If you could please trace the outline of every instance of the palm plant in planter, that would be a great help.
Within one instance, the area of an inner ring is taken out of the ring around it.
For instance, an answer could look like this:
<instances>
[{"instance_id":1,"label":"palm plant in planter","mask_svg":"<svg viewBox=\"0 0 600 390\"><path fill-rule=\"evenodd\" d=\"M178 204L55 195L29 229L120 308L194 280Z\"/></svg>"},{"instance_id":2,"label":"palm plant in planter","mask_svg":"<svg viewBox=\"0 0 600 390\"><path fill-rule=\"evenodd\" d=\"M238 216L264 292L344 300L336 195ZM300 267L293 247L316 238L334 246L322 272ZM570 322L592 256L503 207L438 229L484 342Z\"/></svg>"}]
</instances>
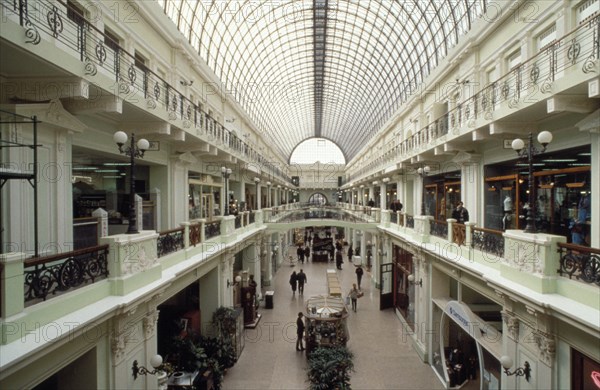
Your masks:
<instances>
[{"instance_id":1,"label":"palm plant in planter","mask_svg":"<svg viewBox=\"0 0 600 390\"><path fill-rule=\"evenodd\" d=\"M211 356L217 358L221 366L226 369L231 367L237 362L237 356L234 344L234 338L236 334L237 319L236 318L236 312L233 308L223 307L219 307L213 314L212 322L217 332L216 345L206 345L206 348L210 350L210 352L206 352Z\"/></svg>"},{"instance_id":2,"label":"palm plant in planter","mask_svg":"<svg viewBox=\"0 0 600 390\"><path fill-rule=\"evenodd\" d=\"M354 370L353 360L353 354L344 346L337 346L329 348L325 347L318 348L311 352L308 362L308 378L311 390L329 390L333 389L346 390L351 390L350 379L350 373Z\"/></svg>"}]
</instances>

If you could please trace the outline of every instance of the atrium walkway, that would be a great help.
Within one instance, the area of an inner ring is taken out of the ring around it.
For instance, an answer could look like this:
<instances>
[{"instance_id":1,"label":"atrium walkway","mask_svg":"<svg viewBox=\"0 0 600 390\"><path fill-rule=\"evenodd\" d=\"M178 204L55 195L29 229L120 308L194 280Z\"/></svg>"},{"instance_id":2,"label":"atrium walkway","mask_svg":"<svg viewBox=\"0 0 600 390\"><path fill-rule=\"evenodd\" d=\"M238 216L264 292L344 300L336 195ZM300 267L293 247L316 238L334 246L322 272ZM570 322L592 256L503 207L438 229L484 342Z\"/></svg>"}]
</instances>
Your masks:
<instances>
[{"instance_id":1,"label":"atrium walkway","mask_svg":"<svg viewBox=\"0 0 600 390\"><path fill-rule=\"evenodd\" d=\"M306 372L307 362L303 352L295 351L296 331L295 322L299 311L304 311L303 296L293 296L288 280L292 271L302 268L307 275L308 281L304 293L305 297L326 294L326 268L336 269L334 263L313 263L297 264L293 268L285 261L277 272L271 289L275 291L273 310L265 309L262 301L260 311L262 318L257 329L246 329L245 346L239 361L228 372L224 379L223 390L276 389L307 389L309 385ZM348 321L350 336L348 347L354 354L355 371L351 380L352 388L373 390L388 389L443 389L442 385L430 367L422 362L412 348L409 340L403 338L399 321L392 310L379 311L379 290L368 283L369 274L365 272L362 285L365 296L358 300L357 313L351 312ZM344 255L343 270L337 272L345 295L356 280L355 270Z\"/></svg>"}]
</instances>

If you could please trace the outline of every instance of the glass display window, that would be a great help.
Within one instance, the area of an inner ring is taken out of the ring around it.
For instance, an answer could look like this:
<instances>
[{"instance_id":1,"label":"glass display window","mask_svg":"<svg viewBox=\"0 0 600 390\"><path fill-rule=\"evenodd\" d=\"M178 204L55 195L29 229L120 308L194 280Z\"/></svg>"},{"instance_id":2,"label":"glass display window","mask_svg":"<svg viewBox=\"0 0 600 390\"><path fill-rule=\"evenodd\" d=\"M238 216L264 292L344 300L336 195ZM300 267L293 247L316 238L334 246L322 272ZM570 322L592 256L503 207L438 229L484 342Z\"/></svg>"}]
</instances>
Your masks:
<instances>
[{"instance_id":1,"label":"glass display window","mask_svg":"<svg viewBox=\"0 0 600 390\"><path fill-rule=\"evenodd\" d=\"M461 200L461 181L454 181L452 182L444 182L444 196L441 201L439 215L439 220L445 221L452 216L452 211Z\"/></svg>"},{"instance_id":2,"label":"glass display window","mask_svg":"<svg viewBox=\"0 0 600 390\"><path fill-rule=\"evenodd\" d=\"M429 184L425 186L424 203L425 205L424 210L426 215L437 217L439 208L438 205L438 184Z\"/></svg>"},{"instance_id":3,"label":"glass display window","mask_svg":"<svg viewBox=\"0 0 600 390\"><path fill-rule=\"evenodd\" d=\"M509 175L505 176L492 177L485 180L486 184L486 190L484 195L485 205L485 228L497 230L518 229L519 222L523 207L515 207L520 204L519 180L518 175Z\"/></svg>"}]
</instances>

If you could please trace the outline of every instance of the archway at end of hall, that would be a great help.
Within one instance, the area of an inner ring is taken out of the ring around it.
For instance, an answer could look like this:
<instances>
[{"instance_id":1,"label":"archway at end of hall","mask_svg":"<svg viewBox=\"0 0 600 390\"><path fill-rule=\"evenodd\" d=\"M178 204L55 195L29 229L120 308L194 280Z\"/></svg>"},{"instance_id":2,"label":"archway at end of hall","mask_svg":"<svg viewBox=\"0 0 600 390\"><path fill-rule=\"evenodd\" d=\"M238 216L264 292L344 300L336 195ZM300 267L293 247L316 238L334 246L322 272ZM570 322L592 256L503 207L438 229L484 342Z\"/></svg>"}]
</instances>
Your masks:
<instances>
[{"instance_id":1,"label":"archway at end of hall","mask_svg":"<svg viewBox=\"0 0 600 390\"><path fill-rule=\"evenodd\" d=\"M320 193L313 193L309 198L308 203L311 205L315 205L320 206L324 205L328 203L327 197L324 194Z\"/></svg>"}]
</instances>

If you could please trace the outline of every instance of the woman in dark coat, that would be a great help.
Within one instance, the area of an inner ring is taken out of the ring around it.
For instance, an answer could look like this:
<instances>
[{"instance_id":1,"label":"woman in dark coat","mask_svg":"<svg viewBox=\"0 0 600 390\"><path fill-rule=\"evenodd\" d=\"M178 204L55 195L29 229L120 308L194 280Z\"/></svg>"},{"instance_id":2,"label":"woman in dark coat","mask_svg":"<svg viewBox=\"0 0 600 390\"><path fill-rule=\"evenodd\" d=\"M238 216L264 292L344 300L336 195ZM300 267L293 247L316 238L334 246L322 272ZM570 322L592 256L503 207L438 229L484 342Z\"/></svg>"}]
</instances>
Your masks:
<instances>
[{"instance_id":1,"label":"woman in dark coat","mask_svg":"<svg viewBox=\"0 0 600 390\"><path fill-rule=\"evenodd\" d=\"M352 258L354 254L354 252L352 246L353 245L350 245L348 251L348 259L351 264L352 262Z\"/></svg>"},{"instance_id":2,"label":"woman in dark coat","mask_svg":"<svg viewBox=\"0 0 600 390\"><path fill-rule=\"evenodd\" d=\"M289 282L291 286L293 292L293 296L295 294L297 287L297 275L296 271L292 271L294 272L291 274Z\"/></svg>"}]
</instances>

